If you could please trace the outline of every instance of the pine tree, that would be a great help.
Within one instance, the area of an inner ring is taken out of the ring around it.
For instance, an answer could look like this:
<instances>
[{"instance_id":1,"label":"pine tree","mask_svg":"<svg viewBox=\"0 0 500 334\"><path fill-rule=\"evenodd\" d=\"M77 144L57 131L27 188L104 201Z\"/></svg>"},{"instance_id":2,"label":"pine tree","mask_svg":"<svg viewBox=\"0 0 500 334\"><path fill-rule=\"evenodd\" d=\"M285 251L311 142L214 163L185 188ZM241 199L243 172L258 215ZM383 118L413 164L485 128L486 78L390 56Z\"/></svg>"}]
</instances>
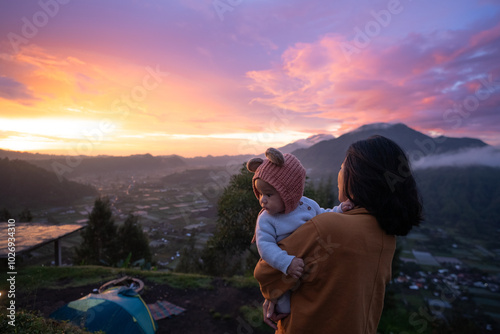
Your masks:
<instances>
[{"instance_id":1,"label":"pine tree","mask_svg":"<svg viewBox=\"0 0 500 334\"><path fill-rule=\"evenodd\" d=\"M112 215L111 206L108 198L104 197L98 197L95 201L92 211L89 215L88 225L81 233L83 240L80 246L76 250L75 262L79 264L100 264L111 265L115 262L117 250L116 235L116 228Z\"/></svg>"},{"instance_id":2,"label":"pine tree","mask_svg":"<svg viewBox=\"0 0 500 334\"><path fill-rule=\"evenodd\" d=\"M118 228L117 238L119 250L117 254L117 260L125 260L131 253L130 261L131 263L143 259L146 263L150 263L152 259L151 251L149 247L149 241L147 236L143 231L141 226L138 221L138 218L130 213L123 225Z\"/></svg>"}]
</instances>

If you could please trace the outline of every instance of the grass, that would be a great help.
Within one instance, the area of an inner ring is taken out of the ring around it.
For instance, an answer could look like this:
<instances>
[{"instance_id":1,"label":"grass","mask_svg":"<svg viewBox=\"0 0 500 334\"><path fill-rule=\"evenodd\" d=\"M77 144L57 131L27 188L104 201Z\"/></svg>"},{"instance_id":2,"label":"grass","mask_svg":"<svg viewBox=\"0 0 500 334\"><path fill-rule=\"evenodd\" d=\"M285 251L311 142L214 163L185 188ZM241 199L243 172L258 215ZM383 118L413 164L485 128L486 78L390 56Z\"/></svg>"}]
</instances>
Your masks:
<instances>
[{"instance_id":1,"label":"grass","mask_svg":"<svg viewBox=\"0 0 500 334\"><path fill-rule=\"evenodd\" d=\"M149 280L158 283L166 283L175 288L184 289L200 288L209 289L214 289L212 284L213 278L208 276L193 274L170 273L154 272L149 272L145 277Z\"/></svg>"},{"instance_id":2,"label":"grass","mask_svg":"<svg viewBox=\"0 0 500 334\"><path fill-rule=\"evenodd\" d=\"M175 288L183 289L200 288L211 289L213 278L209 276L190 274L185 274L157 271L147 271L136 269L117 268L97 266L69 266L67 267L26 267L18 270L16 277L16 286L24 291L29 292L42 288L57 289L95 284L97 288L103 284L120 276L128 275L158 283L165 283ZM8 283L6 279L0 280L0 291L5 291L8 287Z\"/></svg>"},{"instance_id":3,"label":"grass","mask_svg":"<svg viewBox=\"0 0 500 334\"><path fill-rule=\"evenodd\" d=\"M115 279L121 272L128 271L117 268L108 268L97 266L82 266L60 267L38 267L27 267L21 268L17 271L16 280L16 286L24 291L30 292L40 288L52 288L56 289L82 286L90 284L97 284L101 285L110 280ZM0 281L0 289L5 290L7 281Z\"/></svg>"},{"instance_id":4,"label":"grass","mask_svg":"<svg viewBox=\"0 0 500 334\"><path fill-rule=\"evenodd\" d=\"M10 325L7 310L6 308L0 308L0 333L9 334L13 334L17 333L24 334L43 334L47 333L56 334L86 334L90 333L76 326L66 322L59 322L51 319L47 319L34 313L22 310L16 310L14 326ZM103 332L94 332L98 334Z\"/></svg>"},{"instance_id":5,"label":"grass","mask_svg":"<svg viewBox=\"0 0 500 334\"><path fill-rule=\"evenodd\" d=\"M238 288L247 288L258 287L259 285L257 280L252 276L235 276L228 278L224 278L225 282L226 282L233 287Z\"/></svg>"},{"instance_id":6,"label":"grass","mask_svg":"<svg viewBox=\"0 0 500 334\"><path fill-rule=\"evenodd\" d=\"M238 319L242 328L246 328L247 331L251 333L252 332L251 328L255 328L261 331L266 331L270 333L275 332L270 327L263 322L262 306L255 305L251 306L247 305L239 308L239 312L242 314L242 318Z\"/></svg>"}]
</instances>

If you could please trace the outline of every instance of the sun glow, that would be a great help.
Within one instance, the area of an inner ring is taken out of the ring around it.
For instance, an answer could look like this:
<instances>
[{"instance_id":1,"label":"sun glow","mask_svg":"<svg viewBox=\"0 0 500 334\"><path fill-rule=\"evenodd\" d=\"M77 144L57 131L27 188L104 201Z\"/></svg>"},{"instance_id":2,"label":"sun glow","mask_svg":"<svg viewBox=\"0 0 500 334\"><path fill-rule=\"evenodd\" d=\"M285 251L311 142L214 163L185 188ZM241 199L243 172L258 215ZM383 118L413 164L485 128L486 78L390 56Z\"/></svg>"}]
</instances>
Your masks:
<instances>
[{"instance_id":1,"label":"sun glow","mask_svg":"<svg viewBox=\"0 0 500 334\"><path fill-rule=\"evenodd\" d=\"M84 139L87 132L100 128L100 123L97 121L77 119L53 119L49 118L31 119L8 119L2 118L0 121L0 131L12 132L16 132L21 134L42 136L58 140L63 139Z\"/></svg>"},{"instance_id":2,"label":"sun glow","mask_svg":"<svg viewBox=\"0 0 500 334\"><path fill-rule=\"evenodd\" d=\"M17 151L37 151L59 149L61 144L57 141L41 137L29 135L13 135L6 138L0 139L0 149L3 149Z\"/></svg>"}]
</instances>

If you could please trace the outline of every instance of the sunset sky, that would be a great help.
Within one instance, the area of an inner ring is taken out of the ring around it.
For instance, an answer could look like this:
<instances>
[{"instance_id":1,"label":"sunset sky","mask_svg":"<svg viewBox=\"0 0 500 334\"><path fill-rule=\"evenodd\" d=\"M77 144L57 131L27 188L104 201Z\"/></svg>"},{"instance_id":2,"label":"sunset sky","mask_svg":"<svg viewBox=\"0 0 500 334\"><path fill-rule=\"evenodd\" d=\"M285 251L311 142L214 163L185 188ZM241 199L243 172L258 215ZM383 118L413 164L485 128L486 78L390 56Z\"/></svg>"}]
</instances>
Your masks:
<instances>
[{"instance_id":1,"label":"sunset sky","mask_svg":"<svg viewBox=\"0 0 500 334\"><path fill-rule=\"evenodd\" d=\"M319 133L330 133L337 136L367 123L382 122L401 122L427 134L479 138L491 145L500 145L500 2L496 0L351 0L347 1L305 0L42 0L38 1L0 1L0 149L60 154L119 155L150 153L156 155L180 154L186 157L229 154L258 154L270 146L278 146Z\"/></svg>"}]
</instances>

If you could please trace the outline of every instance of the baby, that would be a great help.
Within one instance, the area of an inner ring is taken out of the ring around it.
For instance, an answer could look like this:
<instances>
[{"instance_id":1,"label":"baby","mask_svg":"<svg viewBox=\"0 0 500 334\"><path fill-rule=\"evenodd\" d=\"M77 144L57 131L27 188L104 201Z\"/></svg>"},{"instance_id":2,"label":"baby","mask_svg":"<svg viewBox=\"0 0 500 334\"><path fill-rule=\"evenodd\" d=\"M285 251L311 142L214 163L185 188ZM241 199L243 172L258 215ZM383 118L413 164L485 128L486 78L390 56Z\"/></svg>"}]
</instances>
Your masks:
<instances>
[{"instance_id":1,"label":"baby","mask_svg":"<svg viewBox=\"0 0 500 334\"><path fill-rule=\"evenodd\" d=\"M266 160L254 158L247 162L247 169L255 174L252 180L253 190L263 209L257 219L255 236L259 253L263 260L286 275L296 278L301 278L304 268L303 260L287 253L278 246L278 242L287 237L300 226L315 216L325 212L335 212L340 213L352 209L353 205L351 201L345 201L331 209L322 209L315 201L303 196L306 175L306 171L297 158L290 154L284 154L273 148L269 148L266 152ZM288 291L277 300L276 309L278 313L290 313L290 295Z\"/></svg>"}]
</instances>

